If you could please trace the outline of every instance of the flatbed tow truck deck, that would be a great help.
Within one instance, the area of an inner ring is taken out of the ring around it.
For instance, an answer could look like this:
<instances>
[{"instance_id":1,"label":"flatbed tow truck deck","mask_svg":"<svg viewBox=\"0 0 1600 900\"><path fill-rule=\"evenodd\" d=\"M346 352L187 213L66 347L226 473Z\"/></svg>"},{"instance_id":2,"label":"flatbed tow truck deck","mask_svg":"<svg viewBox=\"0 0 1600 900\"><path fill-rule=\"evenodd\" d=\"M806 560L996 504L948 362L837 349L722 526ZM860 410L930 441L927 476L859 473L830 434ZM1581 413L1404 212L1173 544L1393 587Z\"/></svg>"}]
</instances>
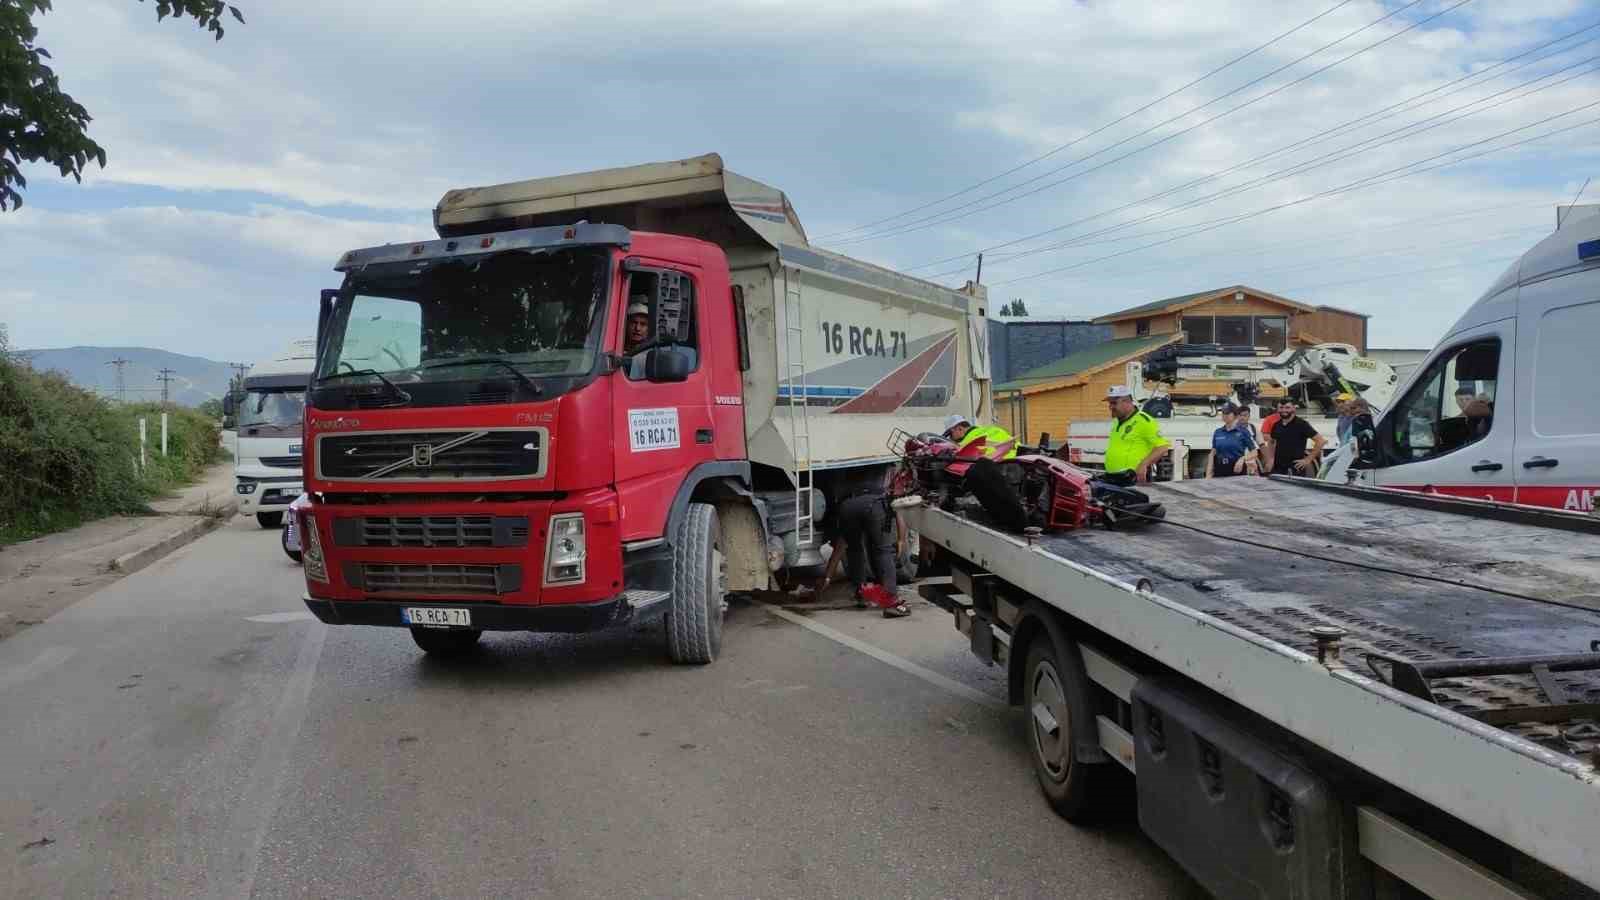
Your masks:
<instances>
[{"instance_id":1,"label":"flatbed tow truck deck","mask_svg":"<svg viewBox=\"0 0 1600 900\"><path fill-rule=\"evenodd\" d=\"M1182 837L1147 814L1160 812L1223 835L1227 823L1206 823L1207 804L1153 793L1140 767L1157 759L1138 693L1164 685L1217 712L1220 731L1235 725L1251 746L1280 749L1335 793L1354 834L1348 851L1432 896L1524 896L1527 884L1564 896L1600 888L1600 591L1600 520L1579 515L1283 478L1234 478L1153 484L1146 489L1166 510L1166 522L1132 530L1087 529L1025 537L990 528L975 505L908 510L912 524L954 571L950 586L935 582L923 595L951 610L979 655L1012 668L1013 699L1034 714L1036 769L1058 719L1069 719L1080 762L1118 762L1138 775L1141 825L1219 897L1241 886L1238 864L1208 858L1233 851L1213 837ZM1027 646L1040 637L1076 646L1064 654L1093 686L1090 714L1029 702ZM1322 896L1369 896L1371 878L1359 875ZM1054 618L1055 630L1027 627L1030 616ZM1485 843L1506 849L1503 861L1483 853Z\"/></svg>"}]
</instances>

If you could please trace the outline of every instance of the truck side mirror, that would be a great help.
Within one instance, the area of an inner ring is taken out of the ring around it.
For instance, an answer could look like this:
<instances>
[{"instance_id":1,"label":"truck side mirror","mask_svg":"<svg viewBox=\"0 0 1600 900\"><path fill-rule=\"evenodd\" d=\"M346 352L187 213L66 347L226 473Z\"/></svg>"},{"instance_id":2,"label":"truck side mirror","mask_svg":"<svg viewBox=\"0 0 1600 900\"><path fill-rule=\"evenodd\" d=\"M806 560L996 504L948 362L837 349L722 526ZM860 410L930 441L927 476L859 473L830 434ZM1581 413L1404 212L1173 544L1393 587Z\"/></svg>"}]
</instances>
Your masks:
<instances>
[{"instance_id":1,"label":"truck side mirror","mask_svg":"<svg viewBox=\"0 0 1600 900\"><path fill-rule=\"evenodd\" d=\"M320 298L317 331L316 335L317 351L320 364L320 353L323 346L325 334L332 317L334 305L338 298L340 291L336 289L323 289L320 293Z\"/></svg>"},{"instance_id":2,"label":"truck side mirror","mask_svg":"<svg viewBox=\"0 0 1600 900\"><path fill-rule=\"evenodd\" d=\"M222 401L222 409L225 417L233 417L236 412L237 405L234 393L230 390L224 397Z\"/></svg>"},{"instance_id":3,"label":"truck side mirror","mask_svg":"<svg viewBox=\"0 0 1600 900\"><path fill-rule=\"evenodd\" d=\"M691 365L687 354L674 348L666 347L658 347L647 351L645 363L645 376L648 381L656 383L673 383L686 381L690 373Z\"/></svg>"}]
</instances>

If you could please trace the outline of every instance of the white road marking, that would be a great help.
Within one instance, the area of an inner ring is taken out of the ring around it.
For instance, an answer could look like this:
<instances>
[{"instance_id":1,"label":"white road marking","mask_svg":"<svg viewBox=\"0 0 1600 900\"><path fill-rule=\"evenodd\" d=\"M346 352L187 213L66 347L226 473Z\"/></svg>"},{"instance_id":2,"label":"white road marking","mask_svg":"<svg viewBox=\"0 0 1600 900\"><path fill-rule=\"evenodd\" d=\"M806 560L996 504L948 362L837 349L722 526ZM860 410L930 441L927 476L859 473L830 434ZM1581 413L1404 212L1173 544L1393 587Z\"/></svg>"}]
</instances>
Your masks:
<instances>
[{"instance_id":1,"label":"white road marking","mask_svg":"<svg viewBox=\"0 0 1600 900\"><path fill-rule=\"evenodd\" d=\"M77 648L62 646L51 646L44 648L32 661L0 669L0 690L5 690L20 684L62 664L77 653Z\"/></svg>"},{"instance_id":2,"label":"white road marking","mask_svg":"<svg viewBox=\"0 0 1600 900\"><path fill-rule=\"evenodd\" d=\"M981 691L956 681L875 646L805 617L772 605L763 603L768 612L820 635L864 654L953 694L991 708L1002 709L1007 707L1006 703Z\"/></svg>"},{"instance_id":3,"label":"white road marking","mask_svg":"<svg viewBox=\"0 0 1600 900\"><path fill-rule=\"evenodd\" d=\"M318 663L329 628L320 623L308 629L249 776L235 804L226 834L237 843L228 849L226 861L212 869L213 883L207 894L213 897L249 897L252 893L262 847L279 804L291 754L302 728Z\"/></svg>"},{"instance_id":4,"label":"white road marking","mask_svg":"<svg viewBox=\"0 0 1600 900\"><path fill-rule=\"evenodd\" d=\"M315 616L307 610L273 613L246 617L247 621L260 623L275 624L314 620Z\"/></svg>"}]
</instances>

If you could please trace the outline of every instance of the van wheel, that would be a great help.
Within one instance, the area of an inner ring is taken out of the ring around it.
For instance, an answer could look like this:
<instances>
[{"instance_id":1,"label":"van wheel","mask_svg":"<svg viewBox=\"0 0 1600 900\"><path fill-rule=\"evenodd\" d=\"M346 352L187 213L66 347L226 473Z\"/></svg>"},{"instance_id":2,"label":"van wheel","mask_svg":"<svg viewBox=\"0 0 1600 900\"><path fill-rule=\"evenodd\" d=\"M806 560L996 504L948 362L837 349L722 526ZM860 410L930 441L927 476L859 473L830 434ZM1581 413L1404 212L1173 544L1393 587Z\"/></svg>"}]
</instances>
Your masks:
<instances>
[{"instance_id":1,"label":"van wheel","mask_svg":"<svg viewBox=\"0 0 1600 900\"><path fill-rule=\"evenodd\" d=\"M673 551L673 591L665 621L668 652L673 661L680 664L705 664L714 661L720 649L726 590L726 567L720 544L720 528L715 506L704 503L691 503L676 536Z\"/></svg>"},{"instance_id":2,"label":"van wheel","mask_svg":"<svg viewBox=\"0 0 1600 900\"><path fill-rule=\"evenodd\" d=\"M414 627L410 629L412 638L419 648L429 655L445 657L462 655L474 650L483 632L477 629L445 629Z\"/></svg>"},{"instance_id":3,"label":"van wheel","mask_svg":"<svg viewBox=\"0 0 1600 900\"><path fill-rule=\"evenodd\" d=\"M284 513L280 512L258 512L255 517L260 527L266 529L273 529L281 527Z\"/></svg>"},{"instance_id":4,"label":"van wheel","mask_svg":"<svg viewBox=\"0 0 1600 900\"><path fill-rule=\"evenodd\" d=\"M1024 712L1028 720L1029 746L1040 788L1054 810L1069 822L1086 822L1095 819L1100 806L1094 801L1105 792L1096 782L1108 780L1107 766L1085 764L1077 760L1071 728L1067 686L1052 641L1042 634L1030 644L1024 675Z\"/></svg>"},{"instance_id":5,"label":"van wheel","mask_svg":"<svg viewBox=\"0 0 1600 900\"><path fill-rule=\"evenodd\" d=\"M301 563L303 554L301 550L293 549L289 546L289 530L286 525L281 531L280 536L280 542L283 550L288 557L296 563Z\"/></svg>"}]
</instances>

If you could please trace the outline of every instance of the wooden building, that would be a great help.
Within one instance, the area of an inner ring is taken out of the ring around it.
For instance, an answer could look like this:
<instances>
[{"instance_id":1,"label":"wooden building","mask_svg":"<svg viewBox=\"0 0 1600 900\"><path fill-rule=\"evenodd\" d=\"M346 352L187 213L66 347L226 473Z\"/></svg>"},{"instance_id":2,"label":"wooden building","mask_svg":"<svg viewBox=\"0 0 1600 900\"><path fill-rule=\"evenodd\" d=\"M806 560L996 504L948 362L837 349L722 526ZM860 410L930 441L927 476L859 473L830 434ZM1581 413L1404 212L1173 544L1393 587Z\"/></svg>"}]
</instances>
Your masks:
<instances>
[{"instance_id":1,"label":"wooden building","mask_svg":"<svg viewBox=\"0 0 1600 900\"><path fill-rule=\"evenodd\" d=\"M1312 306L1241 284L1159 300L1096 318L1095 323L1112 325L1114 339L1183 332L1187 343L1213 343L1231 346L1254 346L1277 353L1290 346L1304 346L1333 342L1351 344L1364 353L1367 348L1367 316L1327 306Z\"/></svg>"},{"instance_id":2,"label":"wooden building","mask_svg":"<svg viewBox=\"0 0 1600 900\"><path fill-rule=\"evenodd\" d=\"M1331 307L1313 306L1243 285L1234 286L1164 299L1096 318L1094 323L1112 327L1112 340L1084 348L995 386L995 419L1001 426L1031 442L1047 431L1058 442L1070 421L1108 418L1104 400L1108 387L1138 377L1143 357L1162 347L1180 343L1250 346L1275 354L1290 347L1335 342L1351 344L1364 353L1367 348L1367 316ZM1220 383L1208 387L1221 396L1232 386ZM1269 389L1261 395L1269 399L1283 394L1281 389Z\"/></svg>"}]
</instances>

